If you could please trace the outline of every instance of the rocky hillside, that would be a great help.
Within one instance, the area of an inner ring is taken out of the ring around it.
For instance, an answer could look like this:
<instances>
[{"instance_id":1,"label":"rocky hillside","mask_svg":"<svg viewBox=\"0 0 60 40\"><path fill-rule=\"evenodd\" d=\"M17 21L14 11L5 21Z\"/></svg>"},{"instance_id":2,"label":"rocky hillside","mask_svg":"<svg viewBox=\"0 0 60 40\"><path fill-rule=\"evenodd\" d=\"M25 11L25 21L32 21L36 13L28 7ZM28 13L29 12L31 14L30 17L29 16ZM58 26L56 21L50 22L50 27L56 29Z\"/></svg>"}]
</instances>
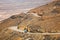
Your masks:
<instances>
[{"instance_id":1,"label":"rocky hillside","mask_svg":"<svg viewBox=\"0 0 60 40\"><path fill-rule=\"evenodd\" d=\"M9 18L4 20L0 22L0 40L60 40L60 34L52 34L53 33L58 33L59 32L60 33L60 0L56 1L54 1L45 5L32 9L26 13L22 13L17 15L14 15L10 17ZM18 26L17 29L24 31L24 30L26 27L29 33L26 33L22 32L24 33L14 30L10 29L7 27L12 27L13 26ZM36 34L36 33L40 33L41 34ZM48 33L48 34L47 35L47 33ZM50 33L50 34L49 35L49 33Z\"/></svg>"},{"instance_id":2,"label":"rocky hillside","mask_svg":"<svg viewBox=\"0 0 60 40\"><path fill-rule=\"evenodd\" d=\"M56 33L54 32L60 32L60 1L58 0L59 1L54 1L45 5L38 7L33 9L26 13L30 13L29 14L28 16L25 17L29 17L21 23L20 22L20 27L25 27L23 28L27 27L29 27L27 28L31 31L29 32L39 32L39 33L43 32L47 32L52 33L50 32L54 33L52 32ZM30 15L31 14L36 14L33 18L32 15ZM38 18L37 16L38 14ZM35 16L36 16L36 17L35 18ZM31 20L30 18L31 17ZM54 29L53 30L53 28L54 28Z\"/></svg>"},{"instance_id":3,"label":"rocky hillside","mask_svg":"<svg viewBox=\"0 0 60 40\"><path fill-rule=\"evenodd\" d=\"M40 33L47 32L51 33L55 32L53 33L60 32L60 27L59 29L60 25L60 18L59 20L60 16L60 1L54 1L52 2L47 4L36 8L31 10L30 11L26 13L22 13L17 15L14 15L7 19L2 21L2 23L0 23L0 31L5 28L8 28L9 27L18 25L18 29L21 29L21 27L23 31L24 29L24 28L28 27L28 30L33 33L38 33L36 32ZM53 30L53 28L54 28L54 29Z\"/></svg>"},{"instance_id":4,"label":"rocky hillside","mask_svg":"<svg viewBox=\"0 0 60 40\"><path fill-rule=\"evenodd\" d=\"M32 34L26 33L22 33L8 29L4 29L0 34L0 40L60 40L60 34ZM3 37L3 35L4 35L4 36Z\"/></svg>"},{"instance_id":5,"label":"rocky hillside","mask_svg":"<svg viewBox=\"0 0 60 40\"><path fill-rule=\"evenodd\" d=\"M0 24L0 31L5 28L13 26L17 26L24 18L25 14L24 13L20 13L22 14L14 15L12 16L7 19L3 20Z\"/></svg>"},{"instance_id":6,"label":"rocky hillside","mask_svg":"<svg viewBox=\"0 0 60 40\"><path fill-rule=\"evenodd\" d=\"M30 13L35 13L39 15L40 16L44 15L43 16L45 17L46 16L50 17L48 16L53 16L60 13L60 1L54 1L52 2L42 6L40 6L30 10L30 11L27 12Z\"/></svg>"}]
</instances>

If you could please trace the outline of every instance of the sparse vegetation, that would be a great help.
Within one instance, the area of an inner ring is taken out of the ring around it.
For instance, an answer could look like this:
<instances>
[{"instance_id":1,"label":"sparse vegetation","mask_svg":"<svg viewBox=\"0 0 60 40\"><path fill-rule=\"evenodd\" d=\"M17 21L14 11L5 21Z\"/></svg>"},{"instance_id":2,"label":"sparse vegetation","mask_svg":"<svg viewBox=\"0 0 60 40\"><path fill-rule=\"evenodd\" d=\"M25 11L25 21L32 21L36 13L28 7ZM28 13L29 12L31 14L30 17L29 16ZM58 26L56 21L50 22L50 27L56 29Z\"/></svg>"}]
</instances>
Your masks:
<instances>
[{"instance_id":1,"label":"sparse vegetation","mask_svg":"<svg viewBox=\"0 0 60 40\"><path fill-rule=\"evenodd\" d=\"M16 19L16 17L14 16L12 16L9 18Z\"/></svg>"},{"instance_id":2,"label":"sparse vegetation","mask_svg":"<svg viewBox=\"0 0 60 40\"><path fill-rule=\"evenodd\" d=\"M22 13L17 15L14 15L7 19L2 21L0 24L0 40L60 40L60 34L52 34L54 35L48 34L50 35L46 34L33 34L35 33L60 33L60 8L59 10L60 6L59 8L60 4L60 0L59 2L54 1L56 2L49 3L48 5L44 5L40 7L33 9L29 11L29 15L27 12L26 14ZM17 29L22 30L20 29L24 30L25 30L25 32L27 33L22 32L24 33L21 32L9 29L8 28L8 27L12 27L13 26L18 26ZM30 13L37 13L38 15L39 16L34 16L34 15ZM54 9L53 7L56 6L58 7ZM28 34L26 31L30 32ZM30 34L31 32L32 34ZM55 16L55 14L56 14L56 15ZM13 21L13 19L14 19L14 20ZM42 19L43 19L43 20L42 21ZM27 29L28 30L26 30L26 29Z\"/></svg>"},{"instance_id":3,"label":"sparse vegetation","mask_svg":"<svg viewBox=\"0 0 60 40\"><path fill-rule=\"evenodd\" d=\"M54 5L56 6L60 6L60 1L59 1Z\"/></svg>"}]
</instances>

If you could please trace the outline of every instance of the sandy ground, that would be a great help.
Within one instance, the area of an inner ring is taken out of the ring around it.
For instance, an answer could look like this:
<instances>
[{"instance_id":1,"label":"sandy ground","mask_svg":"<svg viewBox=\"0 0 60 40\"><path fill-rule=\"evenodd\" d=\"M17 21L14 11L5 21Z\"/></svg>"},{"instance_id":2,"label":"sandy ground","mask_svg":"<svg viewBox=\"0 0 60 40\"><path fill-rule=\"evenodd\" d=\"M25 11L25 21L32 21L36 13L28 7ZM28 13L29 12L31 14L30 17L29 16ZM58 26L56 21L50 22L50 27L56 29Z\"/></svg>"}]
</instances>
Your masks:
<instances>
[{"instance_id":1,"label":"sandy ground","mask_svg":"<svg viewBox=\"0 0 60 40\"><path fill-rule=\"evenodd\" d=\"M7 28L15 31L24 33L24 31L19 29L17 29L17 26L14 26ZM33 33L27 32L27 34L38 34L47 35L48 34L49 35L53 35L60 34L60 33Z\"/></svg>"},{"instance_id":2,"label":"sandy ground","mask_svg":"<svg viewBox=\"0 0 60 40\"><path fill-rule=\"evenodd\" d=\"M16 28L18 27L16 26L11 27L7 28L9 29L20 32L24 33L24 31ZM27 33L29 33L28 31Z\"/></svg>"}]
</instances>

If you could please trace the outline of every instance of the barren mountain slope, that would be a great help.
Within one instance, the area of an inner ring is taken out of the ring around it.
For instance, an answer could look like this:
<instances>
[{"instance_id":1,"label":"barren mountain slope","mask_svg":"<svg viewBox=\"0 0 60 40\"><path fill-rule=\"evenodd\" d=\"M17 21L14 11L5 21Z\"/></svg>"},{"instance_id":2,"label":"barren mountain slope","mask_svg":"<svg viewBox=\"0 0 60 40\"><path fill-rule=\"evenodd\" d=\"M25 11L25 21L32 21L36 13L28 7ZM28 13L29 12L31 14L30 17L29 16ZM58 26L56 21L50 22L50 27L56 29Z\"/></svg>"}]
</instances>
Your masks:
<instances>
[{"instance_id":1,"label":"barren mountain slope","mask_svg":"<svg viewBox=\"0 0 60 40\"><path fill-rule=\"evenodd\" d=\"M35 8L30 10L30 11L27 12L30 13L37 13L39 15L43 14L41 15L46 16L57 14L55 13L60 13L60 0L58 1L54 1L45 5L41 6Z\"/></svg>"},{"instance_id":2,"label":"barren mountain slope","mask_svg":"<svg viewBox=\"0 0 60 40\"><path fill-rule=\"evenodd\" d=\"M27 39L32 40L60 40L60 34L32 34L26 33L22 33L8 29L4 29L0 34L0 40L29 40ZM3 35L4 35L4 36L3 37Z\"/></svg>"},{"instance_id":3,"label":"barren mountain slope","mask_svg":"<svg viewBox=\"0 0 60 40\"><path fill-rule=\"evenodd\" d=\"M5 28L7 28L13 26L17 26L24 18L25 14L21 13L23 14L14 15L7 19L3 20L0 24L0 31Z\"/></svg>"},{"instance_id":4,"label":"barren mountain slope","mask_svg":"<svg viewBox=\"0 0 60 40\"><path fill-rule=\"evenodd\" d=\"M34 32L35 33L36 32L42 33L42 32L60 32L60 28L59 28L60 27L60 1L55 1L43 6L31 10L32 10L25 14L25 13L21 13L21 14L15 15L10 17L11 17L5 20L2 23L0 23L0 32L3 29L11 26L15 26L18 25L18 27L19 29L22 28L24 30L24 28L28 27L28 29L30 30L30 32ZM34 10L36 10L35 12ZM37 13L37 14L34 13ZM38 14L38 15L37 15ZM54 28L54 29L53 29Z\"/></svg>"},{"instance_id":5,"label":"barren mountain slope","mask_svg":"<svg viewBox=\"0 0 60 40\"><path fill-rule=\"evenodd\" d=\"M51 33L52 32L57 33L55 32L60 32L60 1L56 1L52 2L48 4L44 5L40 7L38 7L29 11L29 13L28 11L29 15L25 17L28 17L26 21L25 19L22 23L19 24L20 29L22 27L26 28L24 27L28 27L28 28L30 31L36 33L34 32L39 32L39 33L43 32L47 32ZM29 14L33 14L32 13L37 15L37 13L40 17L35 16L37 17L34 16L33 18L32 15ZM29 21L29 19L30 19L30 20Z\"/></svg>"}]
</instances>

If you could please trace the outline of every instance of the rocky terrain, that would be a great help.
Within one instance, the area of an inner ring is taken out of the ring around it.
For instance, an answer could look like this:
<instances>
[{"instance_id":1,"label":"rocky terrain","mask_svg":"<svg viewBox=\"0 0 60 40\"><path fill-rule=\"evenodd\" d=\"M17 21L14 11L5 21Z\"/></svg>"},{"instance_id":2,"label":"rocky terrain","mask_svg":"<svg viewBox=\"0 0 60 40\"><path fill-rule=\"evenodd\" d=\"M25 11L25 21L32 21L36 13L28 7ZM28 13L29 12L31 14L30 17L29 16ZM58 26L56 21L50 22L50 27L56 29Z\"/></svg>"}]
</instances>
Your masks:
<instances>
[{"instance_id":1,"label":"rocky terrain","mask_svg":"<svg viewBox=\"0 0 60 40\"><path fill-rule=\"evenodd\" d=\"M51 34L53 33L60 33L60 0L56 1L54 1L45 5L29 10L27 13L21 13L17 15L14 15L10 17L9 18L4 20L0 22L0 40L60 40L60 34ZM8 28L13 26L17 26L17 29L24 31L24 30L26 27L29 33L24 33L16 31L9 29ZM46 34L47 33L51 33L50 34ZM46 33L44 34L42 33ZM39 33L39 34L38 35L38 33ZM2 37L2 35L3 35L3 36Z\"/></svg>"},{"instance_id":2,"label":"rocky terrain","mask_svg":"<svg viewBox=\"0 0 60 40\"><path fill-rule=\"evenodd\" d=\"M13 26L18 26L18 29L22 28L23 31L24 29L24 28L28 27L29 32L38 33L36 32L41 33L47 32L52 33L60 32L60 27L59 29L60 25L60 18L59 20L60 16L60 1L54 1L52 2L47 4L33 9L29 11L26 13L21 13L17 15L14 15L7 19L2 21L0 24L0 28L1 26L0 31L2 31L2 29L7 28ZM53 30L53 28L54 28L54 29Z\"/></svg>"},{"instance_id":3,"label":"rocky terrain","mask_svg":"<svg viewBox=\"0 0 60 40\"><path fill-rule=\"evenodd\" d=\"M0 40L60 40L60 34L35 34L23 33L15 31L8 29L4 29L0 34ZM2 37L2 35L3 35L3 36Z\"/></svg>"},{"instance_id":4,"label":"rocky terrain","mask_svg":"<svg viewBox=\"0 0 60 40\"><path fill-rule=\"evenodd\" d=\"M26 28L24 27L29 27L27 28L31 31L29 32L38 33L36 32L41 33L47 32L52 33L60 32L60 27L59 29L60 25L60 1L58 0L56 1L54 1L48 4L38 7L33 9L28 12L27 13L26 20L22 21L23 22L19 24L20 29L22 27Z\"/></svg>"},{"instance_id":5,"label":"rocky terrain","mask_svg":"<svg viewBox=\"0 0 60 40\"><path fill-rule=\"evenodd\" d=\"M0 31L5 28L7 28L13 26L17 26L21 21L22 20L24 19L22 18L21 20L21 17L25 17L23 16L26 14L21 13L23 14L14 15L9 18L2 21L1 20L0 27Z\"/></svg>"}]
</instances>

